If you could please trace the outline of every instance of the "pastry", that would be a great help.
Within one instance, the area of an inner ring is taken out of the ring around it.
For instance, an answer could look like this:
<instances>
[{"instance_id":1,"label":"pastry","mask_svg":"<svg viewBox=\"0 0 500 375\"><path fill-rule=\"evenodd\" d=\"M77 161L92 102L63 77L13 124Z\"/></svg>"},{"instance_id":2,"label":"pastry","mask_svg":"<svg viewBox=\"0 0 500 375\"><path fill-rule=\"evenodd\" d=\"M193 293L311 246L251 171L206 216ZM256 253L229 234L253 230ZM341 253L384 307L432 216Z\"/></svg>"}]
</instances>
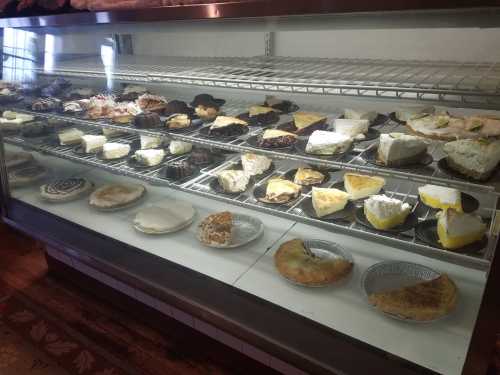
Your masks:
<instances>
[{"instance_id":1,"label":"pastry","mask_svg":"<svg viewBox=\"0 0 500 375\"><path fill-rule=\"evenodd\" d=\"M134 101L139 98L139 96L144 94L147 93L147 89L145 87L138 85L130 84L125 86L122 92L119 96L119 101Z\"/></svg>"},{"instance_id":2,"label":"pastry","mask_svg":"<svg viewBox=\"0 0 500 375\"><path fill-rule=\"evenodd\" d=\"M45 98L39 98L32 102L31 109L34 111L41 112L45 112L60 109L62 104L61 100L52 97L49 97Z\"/></svg>"},{"instance_id":3,"label":"pastry","mask_svg":"<svg viewBox=\"0 0 500 375\"><path fill-rule=\"evenodd\" d=\"M310 154L321 155L330 155L343 153L347 151L352 145L352 141L351 137L345 135L332 132L328 131L316 130L310 136L305 148L305 152Z\"/></svg>"},{"instance_id":4,"label":"pastry","mask_svg":"<svg viewBox=\"0 0 500 375\"><path fill-rule=\"evenodd\" d=\"M351 173L345 173L343 178L344 182L344 187L349 196L351 200L356 200L368 197L372 195L378 194L384 186L386 182L384 178L375 176L370 176L362 175Z\"/></svg>"},{"instance_id":5,"label":"pastry","mask_svg":"<svg viewBox=\"0 0 500 375\"><path fill-rule=\"evenodd\" d=\"M433 185L424 185L418 188L419 196L422 202L428 206L437 209L443 209L452 208L457 211L462 212L461 192L457 189Z\"/></svg>"},{"instance_id":6,"label":"pastry","mask_svg":"<svg viewBox=\"0 0 500 375\"><path fill-rule=\"evenodd\" d=\"M447 155L446 160L448 167L472 179L480 181L486 180L492 175L500 161L500 140L486 139L472 140L468 139L466 140L458 140L444 144L443 150Z\"/></svg>"},{"instance_id":7,"label":"pastry","mask_svg":"<svg viewBox=\"0 0 500 375\"><path fill-rule=\"evenodd\" d=\"M155 234L170 233L185 227L187 224L191 223L195 214L195 210L189 203L176 200L166 200L155 203L154 206L147 207L137 212L133 221L135 227L142 232L149 234Z\"/></svg>"},{"instance_id":8,"label":"pastry","mask_svg":"<svg viewBox=\"0 0 500 375\"><path fill-rule=\"evenodd\" d=\"M74 128L70 128L62 131L58 133L58 137L60 145L64 145L62 146L69 145L80 144L84 135L84 132L78 129Z\"/></svg>"},{"instance_id":9,"label":"pastry","mask_svg":"<svg viewBox=\"0 0 500 375\"><path fill-rule=\"evenodd\" d=\"M137 104L133 102L124 102L120 103L117 103L114 107L109 117L116 123L123 124L127 124L131 122L134 118L136 116L142 112L141 108Z\"/></svg>"},{"instance_id":10,"label":"pastry","mask_svg":"<svg viewBox=\"0 0 500 375\"><path fill-rule=\"evenodd\" d=\"M68 113L80 113L85 111L89 108L90 104L90 100L88 99L78 99L80 100L76 100L68 101L63 103L63 112Z\"/></svg>"},{"instance_id":11,"label":"pastry","mask_svg":"<svg viewBox=\"0 0 500 375\"><path fill-rule=\"evenodd\" d=\"M215 119L219 114L220 113L218 108L212 107L208 107L203 105L199 105L195 108L195 112L198 117L204 121L211 121Z\"/></svg>"},{"instance_id":12,"label":"pastry","mask_svg":"<svg viewBox=\"0 0 500 375\"><path fill-rule=\"evenodd\" d=\"M177 100L173 100L168 102L163 112L164 117L165 116L170 116L176 114L176 115L181 114L187 115L191 118L195 112L193 108L189 107L185 102Z\"/></svg>"},{"instance_id":13,"label":"pastry","mask_svg":"<svg viewBox=\"0 0 500 375\"><path fill-rule=\"evenodd\" d=\"M140 148L143 149L151 149L160 147L162 145L163 141L161 137L144 135L140 134Z\"/></svg>"},{"instance_id":14,"label":"pastry","mask_svg":"<svg viewBox=\"0 0 500 375\"><path fill-rule=\"evenodd\" d=\"M211 121L215 119L219 114L220 107L225 104L225 100L221 99L217 99L210 95L206 94L198 94L193 100L190 104L195 110L196 115L201 119L205 121Z\"/></svg>"},{"instance_id":15,"label":"pastry","mask_svg":"<svg viewBox=\"0 0 500 375\"><path fill-rule=\"evenodd\" d=\"M356 140L363 140L367 137L364 135L368 132L369 124L369 120L363 119L365 120L343 119L336 119L334 123L335 132L341 134L348 136Z\"/></svg>"},{"instance_id":16,"label":"pastry","mask_svg":"<svg viewBox=\"0 0 500 375\"><path fill-rule=\"evenodd\" d=\"M247 175L252 176L259 175L267 171L271 167L272 161L271 159L265 156L251 153L246 153L241 155L241 162L243 170Z\"/></svg>"},{"instance_id":17,"label":"pastry","mask_svg":"<svg viewBox=\"0 0 500 375\"><path fill-rule=\"evenodd\" d=\"M293 115L293 123L295 127L295 133L300 135L306 132L306 131L311 132L315 130L324 130L327 126L327 122L326 124L327 117L323 115L315 113L305 112L294 112Z\"/></svg>"},{"instance_id":18,"label":"pastry","mask_svg":"<svg viewBox=\"0 0 500 375\"><path fill-rule=\"evenodd\" d=\"M107 141L106 137L101 135L82 135L81 140L82 146L85 153L94 153L99 151L102 150L103 146Z\"/></svg>"},{"instance_id":19,"label":"pastry","mask_svg":"<svg viewBox=\"0 0 500 375\"><path fill-rule=\"evenodd\" d=\"M161 126L161 122L160 117L157 113L153 112L143 112L136 115L133 122L134 126L138 128L157 128Z\"/></svg>"},{"instance_id":20,"label":"pastry","mask_svg":"<svg viewBox=\"0 0 500 375\"><path fill-rule=\"evenodd\" d=\"M105 143L102 147L103 158L108 160L117 159L127 156L129 153L131 148L130 145L121 143Z\"/></svg>"},{"instance_id":21,"label":"pastry","mask_svg":"<svg viewBox=\"0 0 500 375\"><path fill-rule=\"evenodd\" d=\"M70 100L74 100L87 99L95 95L95 91L91 88L75 88L71 90L70 90L67 95L66 97Z\"/></svg>"},{"instance_id":22,"label":"pastry","mask_svg":"<svg viewBox=\"0 0 500 375\"><path fill-rule=\"evenodd\" d=\"M135 151L134 157L137 162L142 165L151 167L160 164L163 160L166 154L163 149L146 149L144 150L139 150Z\"/></svg>"},{"instance_id":23,"label":"pastry","mask_svg":"<svg viewBox=\"0 0 500 375\"><path fill-rule=\"evenodd\" d=\"M248 123L235 117L221 116L217 116L217 117L211 126L210 126L208 134L212 136L229 137L234 136L238 136L244 133L248 127Z\"/></svg>"},{"instance_id":24,"label":"pastry","mask_svg":"<svg viewBox=\"0 0 500 375\"><path fill-rule=\"evenodd\" d=\"M297 110L298 106L293 103L293 102L286 100L279 99L273 96L266 96L265 103L264 101L264 106L270 107L278 110L283 113L289 113Z\"/></svg>"},{"instance_id":25,"label":"pastry","mask_svg":"<svg viewBox=\"0 0 500 375\"><path fill-rule=\"evenodd\" d=\"M299 196L301 190L301 186L290 181L278 178L274 178L269 180L267 184L266 190L265 201L273 203L286 203L293 200Z\"/></svg>"},{"instance_id":26,"label":"pastry","mask_svg":"<svg viewBox=\"0 0 500 375\"><path fill-rule=\"evenodd\" d=\"M347 204L349 199L349 194L341 190L333 188L322 188L312 187L312 204L316 214L320 218L326 216L339 211L343 210Z\"/></svg>"},{"instance_id":27,"label":"pastry","mask_svg":"<svg viewBox=\"0 0 500 375\"><path fill-rule=\"evenodd\" d=\"M286 278L294 282L310 286L319 286L337 282L349 275L353 268L353 264L344 258L336 257L312 257L306 253L302 239L294 239L281 244L274 256L274 262L278 272Z\"/></svg>"},{"instance_id":28,"label":"pastry","mask_svg":"<svg viewBox=\"0 0 500 375\"><path fill-rule=\"evenodd\" d=\"M435 112L435 108L432 106L424 106L417 105L413 106L402 107L395 111L395 117L400 121L405 122L426 116Z\"/></svg>"},{"instance_id":29,"label":"pastry","mask_svg":"<svg viewBox=\"0 0 500 375\"><path fill-rule=\"evenodd\" d=\"M427 153L428 143L422 138L401 133L390 133L388 134L381 134L377 154L377 160L387 166L394 166L394 167L414 164L418 163Z\"/></svg>"},{"instance_id":30,"label":"pastry","mask_svg":"<svg viewBox=\"0 0 500 375\"><path fill-rule=\"evenodd\" d=\"M114 107L118 104L116 104L114 96L110 95L98 95L91 97L87 111L87 116L91 119L111 118L113 114Z\"/></svg>"},{"instance_id":31,"label":"pastry","mask_svg":"<svg viewBox=\"0 0 500 375\"><path fill-rule=\"evenodd\" d=\"M56 96L58 95L71 86L71 82L60 77L58 77L49 84L43 88L42 88L41 92L42 96L48 97L52 96Z\"/></svg>"},{"instance_id":32,"label":"pastry","mask_svg":"<svg viewBox=\"0 0 500 375\"><path fill-rule=\"evenodd\" d=\"M192 144L187 142L176 140L172 140L169 145L169 150L172 155L182 155L188 153L192 150Z\"/></svg>"},{"instance_id":33,"label":"pastry","mask_svg":"<svg viewBox=\"0 0 500 375\"><path fill-rule=\"evenodd\" d=\"M8 176L9 186L12 188L26 186L38 181L45 177L48 173L47 169L40 165L36 164L32 164L23 167L12 169L8 171Z\"/></svg>"},{"instance_id":34,"label":"pastry","mask_svg":"<svg viewBox=\"0 0 500 375\"><path fill-rule=\"evenodd\" d=\"M267 129L259 139L259 146L266 148L281 148L290 146L296 142L297 136L295 134L288 132L276 129Z\"/></svg>"},{"instance_id":35,"label":"pastry","mask_svg":"<svg viewBox=\"0 0 500 375\"><path fill-rule=\"evenodd\" d=\"M358 120L368 120L370 124L371 123L377 118L378 114L376 111L368 111L364 110L348 109L346 108L344 111L344 117L345 119Z\"/></svg>"},{"instance_id":36,"label":"pastry","mask_svg":"<svg viewBox=\"0 0 500 375\"><path fill-rule=\"evenodd\" d=\"M480 216L466 213L460 212L451 208L448 208L438 213L437 232L440 244L445 248L451 250L458 249L482 239L485 234L487 229Z\"/></svg>"},{"instance_id":37,"label":"pastry","mask_svg":"<svg viewBox=\"0 0 500 375\"><path fill-rule=\"evenodd\" d=\"M191 153L188 161L194 165L201 166L212 164L214 161L214 155L209 151L211 150L200 148L194 148Z\"/></svg>"},{"instance_id":38,"label":"pastry","mask_svg":"<svg viewBox=\"0 0 500 375\"><path fill-rule=\"evenodd\" d=\"M89 204L94 207L106 209L111 209L125 207L141 198L146 193L146 189L143 185L137 184L106 184L95 190L91 195L89 200Z\"/></svg>"},{"instance_id":39,"label":"pastry","mask_svg":"<svg viewBox=\"0 0 500 375\"><path fill-rule=\"evenodd\" d=\"M227 211L213 214L206 217L199 225L199 238L201 242L207 245L224 246L230 245L232 241L233 219L233 215Z\"/></svg>"},{"instance_id":40,"label":"pastry","mask_svg":"<svg viewBox=\"0 0 500 375\"><path fill-rule=\"evenodd\" d=\"M248 185L249 181L249 177L244 171L240 170L224 170L217 173L218 182L224 192L231 193L237 193L245 191Z\"/></svg>"},{"instance_id":41,"label":"pastry","mask_svg":"<svg viewBox=\"0 0 500 375\"><path fill-rule=\"evenodd\" d=\"M186 114L173 114L175 115L170 115L165 121L165 126L169 129L183 129L188 127L191 125L191 121L190 117Z\"/></svg>"},{"instance_id":42,"label":"pastry","mask_svg":"<svg viewBox=\"0 0 500 375\"><path fill-rule=\"evenodd\" d=\"M144 111L155 112L162 112L166 107L167 103L167 99L162 96L155 95L144 93L137 98L136 102L140 109Z\"/></svg>"},{"instance_id":43,"label":"pastry","mask_svg":"<svg viewBox=\"0 0 500 375\"><path fill-rule=\"evenodd\" d=\"M453 310L457 301L457 288L453 281L445 274L444 274L435 279L421 282L416 284L396 289L370 294L368 298L370 303L386 313L394 315L406 319L410 319L418 321L431 321L446 315Z\"/></svg>"},{"instance_id":44,"label":"pastry","mask_svg":"<svg viewBox=\"0 0 500 375\"><path fill-rule=\"evenodd\" d=\"M408 203L404 203L400 200L394 198L390 198L384 195L373 195L364 202L364 214L369 223L375 228L381 230L385 230L390 229L404 223L412 208Z\"/></svg>"},{"instance_id":45,"label":"pastry","mask_svg":"<svg viewBox=\"0 0 500 375\"><path fill-rule=\"evenodd\" d=\"M6 131L17 131L23 129L25 124L34 121L34 117L30 115L9 111L4 111L0 120L0 129Z\"/></svg>"},{"instance_id":46,"label":"pastry","mask_svg":"<svg viewBox=\"0 0 500 375\"><path fill-rule=\"evenodd\" d=\"M261 125L268 125L273 124L279 121L280 117L280 112L275 109L270 107L262 106L255 105L250 107L248 113L248 119L250 124Z\"/></svg>"},{"instance_id":47,"label":"pastry","mask_svg":"<svg viewBox=\"0 0 500 375\"><path fill-rule=\"evenodd\" d=\"M95 184L84 178L72 177L70 178L62 179L53 181L40 187L40 191L41 197L45 200L53 202L66 202L75 200L79 198L92 190Z\"/></svg>"},{"instance_id":48,"label":"pastry","mask_svg":"<svg viewBox=\"0 0 500 375\"><path fill-rule=\"evenodd\" d=\"M295 174L294 179L294 183L299 185L306 186L314 185L323 183L325 181L326 177L324 174L316 170L309 168L298 168Z\"/></svg>"},{"instance_id":49,"label":"pastry","mask_svg":"<svg viewBox=\"0 0 500 375\"><path fill-rule=\"evenodd\" d=\"M178 180L183 179L190 176L194 173L193 167L186 161L177 161L168 163L164 169L164 174L165 178L174 180Z\"/></svg>"},{"instance_id":50,"label":"pastry","mask_svg":"<svg viewBox=\"0 0 500 375\"><path fill-rule=\"evenodd\" d=\"M16 152L5 151L5 165L7 169L12 168L20 166L26 164L30 163L35 160L34 159L33 155L30 153L22 151Z\"/></svg>"}]
</instances>

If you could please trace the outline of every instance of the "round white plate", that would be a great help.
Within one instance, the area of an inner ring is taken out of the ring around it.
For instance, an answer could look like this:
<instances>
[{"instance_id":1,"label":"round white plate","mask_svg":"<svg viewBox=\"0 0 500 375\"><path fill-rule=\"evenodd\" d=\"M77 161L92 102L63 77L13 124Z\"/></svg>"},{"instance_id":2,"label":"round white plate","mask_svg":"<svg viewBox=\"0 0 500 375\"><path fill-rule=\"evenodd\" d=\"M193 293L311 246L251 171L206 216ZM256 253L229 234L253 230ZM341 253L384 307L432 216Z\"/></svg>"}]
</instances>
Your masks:
<instances>
[{"instance_id":1,"label":"round white plate","mask_svg":"<svg viewBox=\"0 0 500 375\"><path fill-rule=\"evenodd\" d=\"M194 214L191 219L184 223L174 228L162 231L154 231L148 230L137 225L138 224L133 224L134 229L145 234L152 235L159 235L173 233L179 231L188 227L193 223L194 219Z\"/></svg>"}]
</instances>

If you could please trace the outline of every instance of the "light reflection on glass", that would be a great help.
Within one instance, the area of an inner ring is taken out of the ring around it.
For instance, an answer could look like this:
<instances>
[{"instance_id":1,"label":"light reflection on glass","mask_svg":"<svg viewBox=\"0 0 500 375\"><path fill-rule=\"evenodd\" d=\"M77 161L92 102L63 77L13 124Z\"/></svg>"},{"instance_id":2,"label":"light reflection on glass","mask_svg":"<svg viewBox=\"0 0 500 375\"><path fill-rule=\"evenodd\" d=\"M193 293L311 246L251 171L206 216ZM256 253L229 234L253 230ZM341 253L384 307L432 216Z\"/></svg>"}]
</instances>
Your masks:
<instances>
[{"instance_id":1,"label":"light reflection on glass","mask_svg":"<svg viewBox=\"0 0 500 375\"><path fill-rule=\"evenodd\" d=\"M109 37L108 41L112 45L106 44L101 45L101 59L103 64L106 77L106 84L108 91L112 90L113 86L113 77L114 67L115 53L113 45L113 40Z\"/></svg>"},{"instance_id":2,"label":"light reflection on glass","mask_svg":"<svg viewBox=\"0 0 500 375\"><path fill-rule=\"evenodd\" d=\"M46 34L45 37L45 42L44 63L44 71L47 72L53 72L54 67L55 47L55 36L50 34Z\"/></svg>"},{"instance_id":3,"label":"light reflection on glass","mask_svg":"<svg viewBox=\"0 0 500 375\"><path fill-rule=\"evenodd\" d=\"M35 73L34 69L36 65L36 33L10 28L4 28L3 49L3 66L2 68L3 80L15 82L27 82L35 80Z\"/></svg>"}]
</instances>

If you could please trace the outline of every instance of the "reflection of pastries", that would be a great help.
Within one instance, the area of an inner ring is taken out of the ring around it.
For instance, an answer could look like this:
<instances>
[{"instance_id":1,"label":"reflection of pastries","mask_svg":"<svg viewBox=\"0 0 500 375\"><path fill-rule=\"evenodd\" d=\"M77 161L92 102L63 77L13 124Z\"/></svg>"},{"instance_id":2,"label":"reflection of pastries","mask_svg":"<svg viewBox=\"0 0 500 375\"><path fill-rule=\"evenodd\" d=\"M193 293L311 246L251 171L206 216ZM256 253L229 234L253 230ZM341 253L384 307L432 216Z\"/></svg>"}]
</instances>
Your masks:
<instances>
[{"instance_id":1,"label":"reflection of pastries","mask_svg":"<svg viewBox=\"0 0 500 375\"><path fill-rule=\"evenodd\" d=\"M461 212L462 210L461 194L459 190L452 188L445 187L433 185L424 185L418 188L419 195L422 202L428 206L434 208L439 209L443 209L452 208L456 210Z\"/></svg>"},{"instance_id":2,"label":"reflection of pastries","mask_svg":"<svg viewBox=\"0 0 500 375\"><path fill-rule=\"evenodd\" d=\"M15 167L32 162L34 159L33 155L30 153L21 151L19 152L12 152L6 151L5 154L5 164L7 168L11 168Z\"/></svg>"},{"instance_id":3,"label":"reflection of pastries","mask_svg":"<svg viewBox=\"0 0 500 375\"><path fill-rule=\"evenodd\" d=\"M288 180L276 178L269 180L266 189L266 193L265 200L274 203L285 203L297 198L300 193L301 189L300 185L298 185Z\"/></svg>"},{"instance_id":4,"label":"reflection of pastries","mask_svg":"<svg viewBox=\"0 0 500 375\"><path fill-rule=\"evenodd\" d=\"M232 239L233 217L231 213L227 211L226 211L210 215L203 220L200 225L200 239L202 243L209 245L213 245L226 246L231 244Z\"/></svg>"},{"instance_id":5,"label":"reflection of pastries","mask_svg":"<svg viewBox=\"0 0 500 375\"><path fill-rule=\"evenodd\" d=\"M364 213L367 219L374 228L381 230L385 230L390 229L404 223L411 210L411 205L404 203L400 200L394 198L390 198L384 195L373 195L364 202Z\"/></svg>"},{"instance_id":6,"label":"reflection of pastries","mask_svg":"<svg viewBox=\"0 0 500 375\"><path fill-rule=\"evenodd\" d=\"M457 296L457 289L453 281L445 274L444 274L433 280L424 281L414 285L384 292L374 293L369 296L369 302L384 312L405 318L420 321L427 321L436 319L445 315L452 311L456 304Z\"/></svg>"},{"instance_id":7,"label":"reflection of pastries","mask_svg":"<svg viewBox=\"0 0 500 375\"><path fill-rule=\"evenodd\" d=\"M428 143L422 138L401 133L391 133L387 134L381 134L377 154L378 160L385 165L390 166L400 166L414 164L418 163L427 153L427 149Z\"/></svg>"},{"instance_id":8,"label":"reflection of pastries","mask_svg":"<svg viewBox=\"0 0 500 375\"><path fill-rule=\"evenodd\" d=\"M486 231L486 226L482 221L481 217L477 215L464 213L459 212L453 209L445 209L437 214L438 219L437 230L439 241L444 248L449 249L458 249L482 239Z\"/></svg>"},{"instance_id":9,"label":"reflection of pastries","mask_svg":"<svg viewBox=\"0 0 500 375\"><path fill-rule=\"evenodd\" d=\"M325 180L325 175L319 171L309 168L298 168L295 174L294 179L294 183L305 186L320 184Z\"/></svg>"},{"instance_id":10,"label":"reflection of pastries","mask_svg":"<svg viewBox=\"0 0 500 375\"><path fill-rule=\"evenodd\" d=\"M51 97L46 97L48 98L39 98L35 100L32 104L31 109L34 111L43 112L55 110L61 108L62 103L59 99Z\"/></svg>"},{"instance_id":11,"label":"reflection of pastries","mask_svg":"<svg viewBox=\"0 0 500 375\"><path fill-rule=\"evenodd\" d=\"M295 134L280 130L276 129L266 129L263 134L259 140L259 146L266 148L279 148L286 147L291 145L296 142L297 137Z\"/></svg>"},{"instance_id":12,"label":"reflection of pastries","mask_svg":"<svg viewBox=\"0 0 500 375\"><path fill-rule=\"evenodd\" d=\"M320 218L326 216L339 211L343 210L347 204L349 199L349 194L341 190L333 188L320 188L312 187L312 204L316 214Z\"/></svg>"},{"instance_id":13,"label":"reflection of pastries","mask_svg":"<svg viewBox=\"0 0 500 375\"><path fill-rule=\"evenodd\" d=\"M449 167L470 178L481 181L489 178L495 170L500 160L500 140L486 140L480 139L478 140L460 140L447 143L444 145L443 149L447 156L446 160Z\"/></svg>"},{"instance_id":14,"label":"reflection of pastries","mask_svg":"<svg viewBox=\"0 0 500 375\"><path fill-rule=\"evenodd\" d=\"M294 239L282 244L274 255L274 261L278 272L286 278L295 282L312 286L319 285L323 285L336 282L346 277L351 271L353 267L352 263L342 258L330 258L312 257L306 254L304 248L303 241L299 239Z\"/></svg>"},{"instance_id":15,"label":"reflection of pastries","mask_svg":"<svg viewBox=\"0 0 500 375\"><path fill-rule=\"evenodd\" d=\"M139 199L145 194L146 190L143 185L135 184L107 184L95 190L90 196L89 203L92 206L100 208L116 208L127 205Z\"/></svg>"},{"instance_id":16,"label":"reflection of pastries","mask_svg":"<svg viewBox=\"0 0 500 375\"><path fill-rule=\"evenodd\" d=\"M373 176L362 175L351 173L345 173L344 176L344 186L346 191L349 195L351 200L356 200L368 197L372 195L378 194L385 184L385 179L381 177Z\"/></svg>"}]
</instances>

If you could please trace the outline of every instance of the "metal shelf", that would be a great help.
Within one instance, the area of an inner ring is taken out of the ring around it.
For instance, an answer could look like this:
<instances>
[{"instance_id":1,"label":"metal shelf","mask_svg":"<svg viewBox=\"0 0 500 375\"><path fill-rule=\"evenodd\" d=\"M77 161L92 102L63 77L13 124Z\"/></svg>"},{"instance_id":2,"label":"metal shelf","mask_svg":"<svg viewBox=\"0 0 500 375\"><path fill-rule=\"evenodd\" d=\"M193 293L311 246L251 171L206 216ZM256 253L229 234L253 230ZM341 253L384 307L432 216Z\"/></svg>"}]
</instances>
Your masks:
<instances>
[{"instance_id":1,"label":"metal shelf","mask_svg":"<svg viewBox=\"0 0 500 375\"><path fill-rule=\"evenodd\" d=\"M42 67L34 68L41 76L61 76L77 78L110 78L120 80L156 83L169 83L215 87L314 94L404 99L432 102L448 105L484 108L497 108L500 104L500 65L496 63L461 63L446 61L431 61L323 58L269 57L262 56L221 58L217 57L172 57L118 56L112 65L104 66L100 56L65 56L61 54L51 70L46 70ZM8 67L8 61L3 63Z\"/></svg>"},{"instance_id":2,"label":"metal shelf","mask_svg":"<svg viewBox=\"0 0 500 375\"><path fill-rule=\"evenodd\" d=\"M141 180L153 185L163 186L195 194L228 203L283 217L292 220L371 240L376 241L411 252L446 261L466 267L482 270L488 270L491 250L496 242L496 237L490 236L489 245L482 256L471 256L437 249L415 240L413 231L397 234L390 234L368 229L353 222L326 222L307 216L300 207L303 200L309 198L310 194L303 194L298 201L291 205L281 205L274 208L259 202L252 196L253 188L265 183L271 176L284 174L290 168L286 162L278 162L276 171L272 174L255 182L246 192L236 196L228 196L216 193L209 187L209 183L217 171L229 168L238 161L238 157L228 157L226 161L219 165L203 169L191 179L180 183L169 181L159 177L159 171L162 166L148 170L138 171L128 166L127 161L103 161L92 155L79 155L74 152L72 146L61 146L51 143L40 141L29 141L20 137L12 136L4 138L6 143L82 164L103 169L114 174L127 176ZM413 205L415 210L421 220L425 220L429 216L431 211L417 201L417 197L412 195L398 184L386 189L386 194L397 197ZM138 138L132 134L114 141L129 143ZM341 180L341 175L334 173L330 184L332 185ZM167 160L182 160L188 156L171 157Z\"/></svg>"},{"instance_id":3,"label":"metal shelf","mask_svg":"<svg viewBox=\"0 0 500 375\"><path fill-rule=\"evenodd\" d=\"M96 121L54 113L40 113L18 108L17 111L41 117L52 118L69 121L78 126L101 128L105 127L123 130L129 133L134 133L159 136L166 136L173 139L177 139L204 146L239 152L250 152L264 154L277 159L293 160L311 164L333 167L355 172L361 172L380 175L381 176L413 181L422 184L427 183L458 188L463 191L470 191L476 193L493 194L500 194L500 184L484 184L465 181L442 174L436 165L436 161L444 155L442 151L442 142L432 141L428 150L435 160L430 166L413 169L396 169L379 167L365 161L364 156L371 148L376 147L377 141L371 141L358 143L353 152L346 155L330 159L322 159L309 155L305 155L292 151L279 151L256 148L245 142L251 136L262 132L261 128L252 127L248 134L228 142L200 136L197 130L187 133L180 134L157 129L149 130L136 128L132 126L117 125L106 121ZM230 115L236 115L247 110L249 103L237 102L228 102L224 107L225 112ZM382 133L397 131L405 131L404 127L389 119L385 124L379 126L378 130ZM289 115L281 115L280 123L289 121L292 117ZM332 113L328 115L330 120L340 115L340 113ZM12 108L12 105L4 108Z\"/></svg>"}]
</instances>

